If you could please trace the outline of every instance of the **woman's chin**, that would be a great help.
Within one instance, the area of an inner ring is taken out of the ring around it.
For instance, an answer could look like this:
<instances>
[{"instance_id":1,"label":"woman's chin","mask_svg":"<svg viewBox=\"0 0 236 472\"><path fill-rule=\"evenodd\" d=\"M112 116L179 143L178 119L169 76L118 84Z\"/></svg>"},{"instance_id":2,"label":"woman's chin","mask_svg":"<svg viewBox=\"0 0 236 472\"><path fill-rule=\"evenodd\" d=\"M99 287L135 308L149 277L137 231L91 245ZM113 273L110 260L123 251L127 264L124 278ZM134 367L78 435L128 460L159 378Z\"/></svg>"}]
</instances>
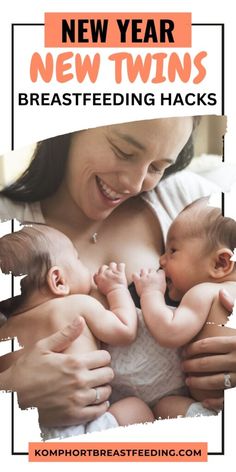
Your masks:
<instances>
[{"instance_id":1,"label":"woman's chin","mask_svg":"<svg viewBox=\"0 0 236 472\"><path fill-rule=\"evenodd\" d=\"M103 210L99 209L94 209L94 208L89 211L89 209L85 212L84 212L88 218L92 221L97 222L101 222L107 219L114 210L115 209L107 209Z\"/></svg>"}]
</instances>

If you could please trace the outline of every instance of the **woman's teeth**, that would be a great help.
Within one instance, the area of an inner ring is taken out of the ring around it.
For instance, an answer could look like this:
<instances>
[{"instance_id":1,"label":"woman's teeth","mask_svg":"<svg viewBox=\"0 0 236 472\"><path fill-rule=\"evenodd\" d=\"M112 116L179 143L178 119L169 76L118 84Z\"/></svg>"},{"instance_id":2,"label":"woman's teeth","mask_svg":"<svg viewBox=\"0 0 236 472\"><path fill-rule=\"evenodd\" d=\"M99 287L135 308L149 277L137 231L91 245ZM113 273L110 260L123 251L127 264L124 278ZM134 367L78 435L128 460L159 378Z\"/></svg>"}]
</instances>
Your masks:
<instances>
[{"instance_id":1,"label":"woman's teeth","mask_svg":"<svg viewBox=\"0 0 236 472\"><path fill-rule=\"evenodd\" d=\"M118 200L122 198L122 195L117 193L106 184L101 179L97 177L97 181L100 189L105 196L109 199L113 201Z\"/></svg>"}]
</instances>

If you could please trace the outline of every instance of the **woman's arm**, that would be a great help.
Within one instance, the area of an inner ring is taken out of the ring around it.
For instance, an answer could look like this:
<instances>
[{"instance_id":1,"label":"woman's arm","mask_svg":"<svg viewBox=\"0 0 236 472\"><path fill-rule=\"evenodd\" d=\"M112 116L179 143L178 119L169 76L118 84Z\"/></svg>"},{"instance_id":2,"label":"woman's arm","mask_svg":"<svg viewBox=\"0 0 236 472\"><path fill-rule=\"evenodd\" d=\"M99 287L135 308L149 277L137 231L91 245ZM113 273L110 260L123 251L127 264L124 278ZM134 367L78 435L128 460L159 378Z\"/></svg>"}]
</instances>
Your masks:
<instances>
[{"instance_id":1,"label":"woman's arm","mask_svg":"<svg viewBox=\"0 0 236 472\"><path fill-rule=\"evenodd\" d=\"M83 328L83 320L79 318L72 323L56 333L36 343L33 347L23 350L19 359L8 369L0 374L0 389L16 391L20 407L24 409L34 406L40 409L41 416L40 421L44 426L54 426L71 425L89 421L103 414L108 409L108 399L111 392L109 384L113 377L113 371L109 366L111 356L105 351L96 351L82 355L78 359L74 356L62 353L81 333ZM99 387L99 404L93 404L96 396L95 387Z\"/></svg>"},{"instance_id":2,"label":"woman's arm","mask_svg":"<svg viewBox=\"0 0 236 472\"><path fill-rule=\"evenodd\" d=\"M225 380L224 373L229 373L232 387L236 387L236 336L222 336L220 337L205 338L190 344L184 351L185 360L183 362L183 368L186 373L199 373L196 377L191 375L186 379L186 383L192 388L209 390L209 398L204 401L203 403L206 408L218 409L222 408L223 402L223 398L219 399L211 399L211 390L221 390L225 388L224 382ZM223 307L231 314L234 306L234 300L226 290L222 289L219 293L219 299ZM191 357L197 355L197 358L191 359ZM206 376L206 372L211 374Z\"/></svg>"}]
</instances>

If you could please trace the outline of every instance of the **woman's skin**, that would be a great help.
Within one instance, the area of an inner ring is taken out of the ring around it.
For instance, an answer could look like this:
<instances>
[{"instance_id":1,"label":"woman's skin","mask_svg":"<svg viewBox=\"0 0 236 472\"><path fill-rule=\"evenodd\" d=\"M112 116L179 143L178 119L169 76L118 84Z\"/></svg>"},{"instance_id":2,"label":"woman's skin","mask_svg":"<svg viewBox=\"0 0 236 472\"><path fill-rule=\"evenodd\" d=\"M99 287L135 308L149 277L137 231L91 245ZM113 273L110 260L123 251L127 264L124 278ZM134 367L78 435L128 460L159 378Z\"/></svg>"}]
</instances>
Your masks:
<instances>
[{"instance_id":1,"label":"woman's skin","mask_svg":"<svg viewBox=\"0 0 236 472\"><path fill-rule=\"evenodd\" d=\"M77 247L80 257L94 274L98 267L111 261L126 263L126 271L128 279L131 283L132 273L141 266L156 267L163 248L163 242L160 226L145 203L137 196L139 193L153 189L159 182L165 169L175 161L179 153L187 141L192 131L192 117L135 122L98 128L77 133L72 140L65 177L58 191L51 197L41 202L42 211L48 224L66 233ZM91 237L94 232L98 233L97 244L91 244Z\"/></svg>"},{"instance_id":2,"label":"woman's skin","mask_svg":"<svg viewBox=\"0 0 236 472\"><path fill-rule=\"evenodd\" d=\"M110 356L108 352L100 350L81 356L79 360L74 356L62 353L82 333L84 322L83 318L77 318L71 324L54 334L38 342L29 349L25 348L16 362L9 368L0 374L0 390L17 391L19 405L23 409L33 406L38 407L41 411L44 424L48 425L75 424L79 422L86 422L103 414L109 406L108 399L111 393L110 383L114 375L112 370L109 366ZM99 386L100 404L94 404L94 388ZM87 399L91 396L91 405L87 406ZM96 369L96 375L90 375L92 369ZM38 372L33 377L32 383L32 372Z\"/></svg>"},{"instance_id":3,"label":"woman's skin","mask_svg":"<svg viewBox=\"0 0 236 472\"><path fill-rule=\"evenodd\" d=\"M198 373L197 377L189 375L186 379L186 384L192 388L201 388L209 391L209 398L211 389L214 390L222 390L222 386L224 385L224 374L218 372L229 372L231 377L232 386L236 386L236 373L234 372L236 363L236 342L235 335L231 337L215 337L207 338L191 343L184 349L183 354L184 359L182 363L182 367L184 372ZM219 298L222 304L231 315L234 307L234 302L228 292L223 289L219 291ZM202 402L206 408L218 410L222 409L224 398L212 398L207 399ZM210 375L205 375L199 377L199 372L213 373ZM214 353L218 354L214 356L210 355ZM191 358L196 355L198 357Z\"/></svg>"},{"instance_id":4,"label":"woman's skin","mask_svg":"<svg viewBox=\"0 0 236 472\"><path fill-rule=\"evenodd\" d=\"M46 223L64 232L74 243L83 262L95 273L98 267L109 262L125 262L128 281L132 281L132 274L142 267L158 268L159 258L165 249L160 226L147 204L138 196L141 192L150 190L157 185L165 169L175 161L179 153L189 138L192 131L193 121L191 117L183 117L134 122L126 124L108 126L75 133L72 139L65 176L58 190L50 197L40 203ZM109 354L104 351L99 351L85 355L84 359L77 360L70 357L64 362L62 354L58 354L65 377L64 387L61 371L55 373L58 377L58 383L50 378L48 386L52 393L45 392L45 380L40 391L45 393L45 403L49 406L45 410L45 425L50 426L77 424L100 414L108 407L104 402L109 397L110 389L108 385L113 375L109 366ZM208 366L210 358L213 367L202 368L201 359L187 360L183 362L184 369L192 371L200 365L200 372L209 371L218 372L223 370L217 355L202 361ZM25 407L31 405L35 394L34 406L44 409L43 397L39 399L35 386L31 386L29 395L18 392L20 406ZM101 398L102 403L99 413L96 406L91 406L91 389L103 384ZM30 373L33 368L33 357L37 354L43 361L42 342L47 344L48 340L43 340L32 350L31 355L24 354L31 364ZM230 350L223 356L224 372L229 365L229 358L234 358L234 371L236 362L236 339ZM210 398L211 377L189 377L187 382L196 382L196 388L201 388L203 380L208 384ZM228 338L217 338L213 347L215 352L221 352L221 344L226 346ZM26 319L21 315L21 329L29 329L30 323L34 326L35 320ZM218 374L214 388L223 389L223 374ZM188 347L187 355L198 349L197 342ZM91 236L97 232L97 244L91 244ZM72 362L73 368L67 369L66 362ZM55 355L49 347L52 364ZM15 365L15 369L19 368L20 358ZM93 295L99 297L94 286ZM46 371L49 379L49 370L45 364ZM102 378L97 378L100 371Z\"/></svg>"}]
</instances>

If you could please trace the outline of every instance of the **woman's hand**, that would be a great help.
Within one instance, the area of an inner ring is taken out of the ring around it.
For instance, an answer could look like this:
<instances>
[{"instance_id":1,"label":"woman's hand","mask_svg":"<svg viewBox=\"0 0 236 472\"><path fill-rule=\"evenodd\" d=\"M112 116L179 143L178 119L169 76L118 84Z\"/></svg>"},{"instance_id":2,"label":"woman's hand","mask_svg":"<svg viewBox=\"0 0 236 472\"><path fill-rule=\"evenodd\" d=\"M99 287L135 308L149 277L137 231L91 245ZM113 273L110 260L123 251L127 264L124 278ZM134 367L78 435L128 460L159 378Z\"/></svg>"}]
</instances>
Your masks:
<instances>
[{"instance_id":1,"label":"woman's hand","mask_svg":"<svg viewBox=\"0 0 236 472\"><path fill-rule=\"evenodd\" d=\"M110 354L105 351L95 351L81 355L79 359L63 352L82 332L84 320L79 318L65 328L49 337L39 341L31 348L23 350L22 354L14 364L0 375L0 389L17 391L19 404L22 409L34 406L40 410L40 423L46 426L67 426L87 422L103 414L109 406L107 400L112 392L109 384L113 377L113 371L108 365L110 361Z\"/></svg>"},{"instance_id":2,"label":"woman's hand","mask_svg":"<svg viewBox=\"0 0 236 472\"><path fill-rule=\"evenodd\" d=\"M184 350L184 357L187 359L182 362L183 370L187 373L196 373L198 374L211 373L210 375L196 376L189 375L186 380L186 384L192 388L209 390L209 398L202 402L204 406L211 409L221 409L223 405L223 398L215 399L211 398L211 390L221 390L228 388L225 384L225 373L230 375L231 388L236 386L236 335L234 336L227 336L207 338L189 344ZM231 314L234 306L234 301L227 291L223 289L219 293L219 299L224 308ZM194 355L199 357L191 359Z\"/></svg>"},{"instance_id":3,"label":"woman's hand","mask_svg":"<svg viewBox=\"0 0 236 472\"><path fill-rule=\"evenodd\" d=\"M211 390L221 390L226 389L224 373L229 373L232 387L236 387L236 336L222 336L203 339L190 344L184 349L184 354L187 359L183 361L182 365L185 372L203 374L202 376L190 376L186 379L186 383L189 387L198 389L209 390L209 399L206 399L203 403L205 407L216 409L221 408L223 403L223 398L219 399L211 399ZM192 356L200 356L202 357L191 359ZM210 373L210 375L205 374Z\"/></svg>"}]
</instances>

